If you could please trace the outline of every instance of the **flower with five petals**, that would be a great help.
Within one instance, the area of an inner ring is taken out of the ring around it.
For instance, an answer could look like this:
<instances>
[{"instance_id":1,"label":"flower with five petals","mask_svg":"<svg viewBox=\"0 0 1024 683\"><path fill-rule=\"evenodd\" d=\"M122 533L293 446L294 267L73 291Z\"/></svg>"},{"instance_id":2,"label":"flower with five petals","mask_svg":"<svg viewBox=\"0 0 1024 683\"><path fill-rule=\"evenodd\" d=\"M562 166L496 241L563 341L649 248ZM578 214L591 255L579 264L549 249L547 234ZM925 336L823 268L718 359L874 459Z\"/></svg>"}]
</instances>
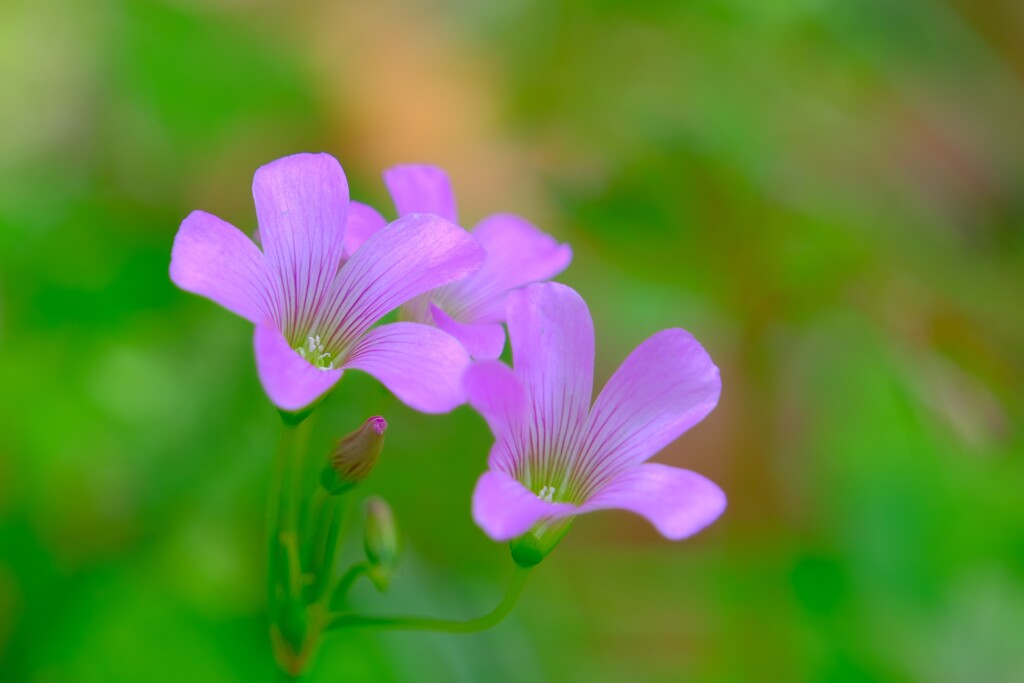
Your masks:
<instances>
[{"instance_id":1,"label":"flower with five petals","mask_svg":"<svg viewBox=\"0 0 1024 683\"><path fill-rule=\"evenodd\" d=\"M171 281L183 289L206 297L255 324L254 344L258 375L271 401L285 412L302 412L333 387L346 369L358 369L373 375L409 406L425 412L446 412L465 401L460 378L470 359L460 343L435 327L404 321L373 327L384 315L418 295L462 278L480 268L486 254L483 249L466 231L436 215L410 214L386 226L374 210L350 200L346 178L339 163L328 154L296 154L272 162L256 170L252 186L262 250L240 230L210 214L196 210L183 221L175 237L170 268Z\"/></svg>"},{"instance_id":2,"label":"flower with five petals","mask_svg":"<svg viewBox=\"0 0 1024 683\"><path fill-rule=\"evenodd\" d=\"M680 539L696 533L716 519L726 507L725 495L717 485L693 471L644 462L710 413L718 401L721 383L718 370L700 344L682 328L658 331L636 348L616 371L593 403L594 341L593 324L585 303L574 290L554 282L528 286L508 296L508 325L515 369L496 361L478 361L468 369L464 380L469 403L483 415L497 439L489 455L489 470L479 479L473 497L473 516L478 525L495 540L513 540L513 553L519 564L536 564L554 547L575 515L601 509L622 508L646 517L666 538Z\"/></svg>"}]
</instances>

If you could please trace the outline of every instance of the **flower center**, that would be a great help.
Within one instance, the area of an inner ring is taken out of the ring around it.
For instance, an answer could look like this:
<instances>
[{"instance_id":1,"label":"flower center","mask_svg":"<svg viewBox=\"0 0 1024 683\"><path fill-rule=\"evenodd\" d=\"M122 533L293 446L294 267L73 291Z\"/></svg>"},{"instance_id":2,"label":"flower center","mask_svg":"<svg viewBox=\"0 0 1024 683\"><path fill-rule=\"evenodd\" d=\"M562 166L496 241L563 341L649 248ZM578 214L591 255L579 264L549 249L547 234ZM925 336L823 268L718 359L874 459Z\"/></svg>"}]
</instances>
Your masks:
<instances>
[{"instance_id":1,"label":"flower center","mask_svg":"<svg viewBox=\"0 0 1024 683\"><path fill-rule=\"evenodd\" d=\"M334 367L334 362L331 358L331 353L325 351L319 335L307 337L306 344L297 348L297 352L306 360L315 367L322 370L332 370Z\"/></svg>"},{"instance_id":2,"label":"flower center","mask_svg":"<svg viewBox=\"0 0 1024 683\"><path fill-rule=\"evenodd\" d=\"M556 491L555 487L551 486L543 486L538 494L538 498L544 501L548 502L552 502Z\"/></svg>"}]
</instances>

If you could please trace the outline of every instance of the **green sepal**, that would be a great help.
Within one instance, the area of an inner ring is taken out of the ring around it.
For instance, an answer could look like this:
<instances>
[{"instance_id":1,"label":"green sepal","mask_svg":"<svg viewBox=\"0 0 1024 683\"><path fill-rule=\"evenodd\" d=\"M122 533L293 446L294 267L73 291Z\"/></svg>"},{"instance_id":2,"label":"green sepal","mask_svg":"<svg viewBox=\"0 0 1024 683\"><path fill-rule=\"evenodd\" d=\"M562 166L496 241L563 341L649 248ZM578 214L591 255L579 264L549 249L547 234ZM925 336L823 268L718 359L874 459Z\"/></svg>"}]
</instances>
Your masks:
<instances>
[{"instance_id":1,"label":"green sepal","mask_svg":"<svg viewBox=\"0 0 1024 683\"><path fill-rule=\"evenodd\" d=\"M510 542L511 555L516 564L524 568L530 568L539 564L559 543L571 527L572 517L549 524L541 524Z\"/></svg>"},{"instance_id":2,"label":"green sepal","mask_svg":"<svg viewBox=\"0 0 1024 683\"><path fill-rule=\"evenodd\" d=\"M321 470L320 479L321 486L332 496L337 496L348 492L356 486L356 482L344 478L336 471L332 465L329 464Z\"/></svg>"},{"instance_id":3,"label":"green sepal","mask_svg":"<svg viewBox=\"0 0 1024 683\"><path fill-rule=\"evenodd\" d=\"M313 413L320 401L316 401L299 411L291 412L279 408L278 411L281 418L284 423L290 426L296 426L300 424Z\"/></svg>"}]
</instances>

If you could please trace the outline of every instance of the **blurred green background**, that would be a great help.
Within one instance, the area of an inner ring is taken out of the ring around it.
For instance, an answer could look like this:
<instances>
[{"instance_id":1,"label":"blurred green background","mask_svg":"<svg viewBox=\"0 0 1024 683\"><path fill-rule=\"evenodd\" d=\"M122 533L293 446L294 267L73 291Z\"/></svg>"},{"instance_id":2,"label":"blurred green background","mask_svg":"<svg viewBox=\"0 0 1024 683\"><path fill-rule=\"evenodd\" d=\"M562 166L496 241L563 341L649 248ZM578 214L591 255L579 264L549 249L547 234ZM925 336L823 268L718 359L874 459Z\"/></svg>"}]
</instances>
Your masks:
<instances>
[{"instance_id":1,"label":"blurred green background","mask_svg":"<svg viewBox=\"0 0 1024 683\"><path fill-rule=\"evenodd\" d=\"M558 1L341 3L328 0L3 0L0 20L0 681L53 683L269 681L272 664L264 619L264 506L279 421L254 376L250 326L209 302L174 289L166 276L172 238L182 217L198 207L252 230L251 176L258 165L296 151L328 151L344 164L354 195L393 215L378 174L396 162L430 162L450 170L466 225L496 210L518 212L575 247L576 259L563 278L590 302L598 333L598 382L603 382L632 347L660 328L683 325L701 339L723 371L724 391L718 409L656 459L698 470L723 485L731 505L720 522L690 541L673 544L625 512L589 515L540 567L510 620L484 635L351 634L328 642L311 674L313 681L1024 681L1024 41L1024 5L1013 0ZM376 411L390 420L388 450L364 488L392 501L407 540L401 573L383 599L363 583L354 601L373 610L469 616L490 608L511 572L507 547L489 541L469 519L469 498L491 440L484 423L466 407L439 418L411 413L368 377L351 372L323 406L314 435L314 453Z\"/></svg>"}]
</instances>

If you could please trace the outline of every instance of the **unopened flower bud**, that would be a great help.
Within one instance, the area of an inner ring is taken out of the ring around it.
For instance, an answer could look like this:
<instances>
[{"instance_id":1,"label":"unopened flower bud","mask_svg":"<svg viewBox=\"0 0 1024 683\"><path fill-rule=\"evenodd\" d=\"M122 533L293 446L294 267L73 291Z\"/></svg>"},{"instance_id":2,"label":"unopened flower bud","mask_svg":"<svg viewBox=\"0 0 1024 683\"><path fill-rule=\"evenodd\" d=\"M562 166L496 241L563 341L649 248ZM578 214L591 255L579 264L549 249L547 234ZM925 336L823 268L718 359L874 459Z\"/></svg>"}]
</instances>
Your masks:
<instances>
[{"instance_id":1,"label":"unopened flower bud","mask_svg":"<svg viewBox=\"0 0 1024 683\"><path fill-rule=\"evenodd\" d=\"M364 533L364 550L371 568L369 577L379 590L386 590L392 571L397 564L399 548L399 540L397 528L392 510L386 501L378 497L371 497L366 502L366 519Z\"/></svg>"},{"instance_id":2,"label":"unopened flower bud","mask_svg":"<svg viewBox=\"0 0 1024 683\"><path fill-rule=\"evenodd\" d=\"M339 440L321 474L321 483L326 490L333 495L338 495L350 489L368 476L374 467L382 450L387 423L383 417L375 416L369 418L356 430Z\"/></svg>"}]
</instances>

